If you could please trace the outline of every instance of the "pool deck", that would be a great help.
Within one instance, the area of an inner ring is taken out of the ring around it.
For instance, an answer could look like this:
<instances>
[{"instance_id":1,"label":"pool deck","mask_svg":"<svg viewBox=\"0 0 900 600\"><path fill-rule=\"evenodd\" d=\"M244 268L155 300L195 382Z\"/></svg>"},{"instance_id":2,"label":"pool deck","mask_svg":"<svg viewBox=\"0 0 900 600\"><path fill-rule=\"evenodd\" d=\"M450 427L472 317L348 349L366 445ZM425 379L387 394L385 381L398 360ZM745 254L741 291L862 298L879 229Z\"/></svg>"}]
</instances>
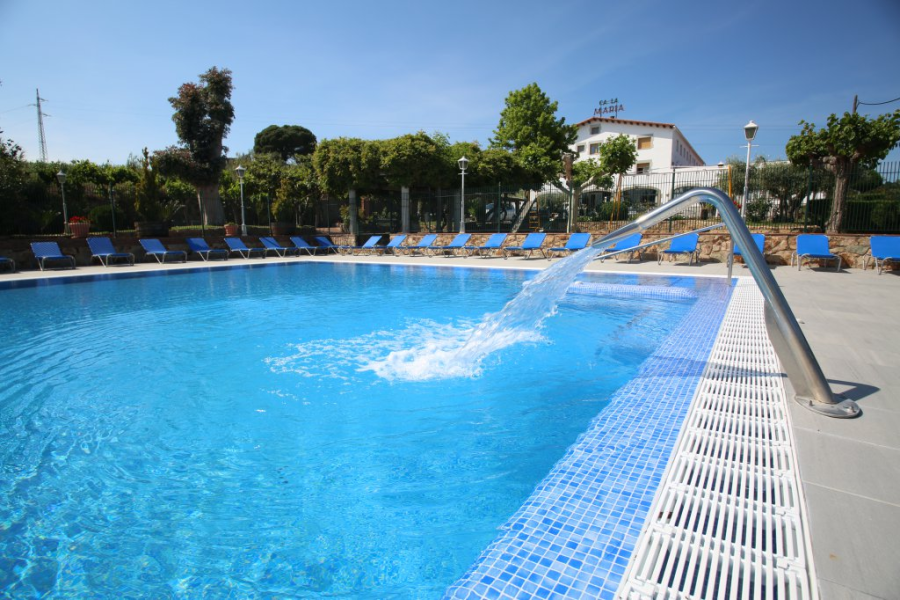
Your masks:
<instances>
[{"instance_id":1,"label":"pool deck","mask_svg":"<svg viewBox=\"0 0 900 600\"><path fill-rule=\"evenodd\" d=\"M860 598L896 598L900 583L900 447L900 322L895 313L900 292L900 271L876 275L875 271L795 268L784 266L771 269L833 388L858 402L864 413L857 419L845 420L822 417L789 400L789 408L804 492L807 502L812 547L820 595L825 600ZM233 259L226 262L173 264L140 263L134 267L85 267L63 271L0 273L0 282L92 276L126 272L190 269L281 262L297 262L298 258L278 259L269 257L266 261ZM552 263L544 259L460 258L433 257L325 256L299 259L316 261L543 269ZM725 265L711 262L689 267L684 263L646 261L639 263L593 261L588 271L725 277ZM749 271L736 265L734 276L749 277Z\"/></svg>"}]
</instances>

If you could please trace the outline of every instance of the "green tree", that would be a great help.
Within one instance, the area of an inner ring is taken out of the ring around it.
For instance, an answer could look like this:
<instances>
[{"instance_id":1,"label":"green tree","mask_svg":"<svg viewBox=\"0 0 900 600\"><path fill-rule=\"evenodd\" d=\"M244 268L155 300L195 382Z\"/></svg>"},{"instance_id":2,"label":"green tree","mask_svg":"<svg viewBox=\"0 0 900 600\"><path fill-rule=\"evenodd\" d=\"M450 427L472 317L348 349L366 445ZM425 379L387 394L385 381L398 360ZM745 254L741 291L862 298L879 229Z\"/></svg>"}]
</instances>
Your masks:
<instances>
[{"instance_id":1,"label":"green tree","mask_svg":"<svg viewBox=\"0 0 900 600\"><path fill-rule=\"evenodd\" d=\"M507 96L498 126L490 143L491 147L509 150L522 168L530 183L536 185L555 180L563 170L563 155L569 152L569 147L576 139L576 126L566 125L564 118L556 118L557 102L551 102L535 82L521 89L512 92Z\"/></svg>"},{"instance_id":2,"label":"green tree","mask_svg":"<svg viewBox=\"0 0 900 600\"><path fill-rule=\"evenodd\" d=\"M28 172L26 166L22 149L11 140L2 138L2 130L0 130L0 233L7 234L15 232L18 228L18 223L29 217L27 208L24 201L24 191Z\"/></svg>"},{"instance_id":3,"label":"green tree","mask_svg":"<svg viewBox=\"0 0 900 600\"><path fill-rule=\"evenodd\" d=\"M286 125L282 126L270 125L255 135L253 152L257 154L264 153L274 153L281 157L282 161L287 162L291 157L310 155L314 153L317 142L316 136L307 128L296 125Z\"/></svg>"},{"instance_id":4,"label":"green tree","mask_svg":"<svg viewBox=\"0 0 900 600\"><path fill-rule=\"evenodd\" d=\"M599 160L591 158L573 164L571 180L567 182L567 191L571 194L572 202L570 209L570 229L574 222L575 208L579 206L582 193L589 186L611 187L613 183L612 176L624 174L636 163L637 151L635 143L630 137L624 134L606 139L599 145Z\"/></svg>"},{"instance_id":5,"label":"green tree","mask_svg":"<svg viewBox=\"0 0 900 600\"><path fill-rule=\"evenodd\" d=\"M245 177L245 193L259 214L263 213L268 205L275 200L275 195L280 186L284 176L285 166L279 155L272 153L255 154L246 166L247 170ZM311 160L310 156L305 159Z\"/></svg>"},{"instance_id":6,"label":"green tree","mask_svg":"<svg viewBox=\"0 0 900 600\"><path fill-rule=\"evenodd\" d=\"M465 156L469 162L466 174L466 185L475 188L495 185L499 183L520 183L526 179L523 170L509 151L499 148L490 148L482 150L478 142L461 141L451 144L445 134L433 134L432 137L439 146L441 166L437 175L432 183L440 187L452 187L460 185L460 172L457 160Z\"/></svg>"},{"instance_id":7,"label":"green tree","mask_svg":"<svg viewBox=\"0 0 900 600\"><path fill-rule=\"evenodd\" d=\"M352 189L359 189L377 185L380 179L381 157L379 143L355 138L335 138L321 142L314 153L312 162L320 184L324 191L337 195L343 195Z\"/></svg>"},{"instance_id":8,"label":"green tree","mask_svg":"<svg viewBox=\"0 0 900 600\"><path fill-rule=\"evenodd\" d=\"M299 156L296 163L285 166L280 183L275 195L273 210L278 221L291 222L302 225L305 220L314 214L314 200L318 197L320 192L315 171L312 164L312 156Z\"/></svg>"},{"instance_id":9,"label":"green tree","mask_svg":"<svg viewBox=\"0 0 900 600\"><path fill-rule=\"evenodd\" d=\"M496 148L489 148L475 154L470 166L471 175L467 175L467 182L471 180L471 186L476 187L481 187L503 183L517 183L525 179L522 169L510 152Z\"/></svg>"},{"instance_id":10,"label":"green tree","mask_svg":"<svg viewBox=\"0 0 900 600\"><path fill-rule=\"evenodd\" d=\"M323 141L317 148L313 156L313 166L320 186L326 193L343 196L351 190L359 191L371 187L377 187L385 184L381 172L381 151L382 143L377 141L366 141L356 138L338 138ZM350 231L357 234L357 213L355 207L349 206L348 212Z\"/></svg>"},{"instance_id":11,"label":"green tree","mask_svg":"<svg viewBox=\"0 0 900 600\"><path fill-rule=\"evenodd\" d=\"M415 134L408 134L382 142L380 148L381 170L387 182L395 186L411 187L416 186L426 186L437 180L444 165L441 154L442 149L439 143L420 130Z\"/></svg>"},{"instance_id":12,"label":"green tree","mask_svg":"<svg viewBox=\"0 0 900 600\"><path fill-rule=\"evenodd\" d=\"M157 171L153 166L148 150L144 148L142 152L141 171L140 178L136 186L135 205L135 211L142 221L163 221L163 192L162 187L158 180Z\"/></svg>"},{"instance_id":13,"label":"green tree","mask_svg":"<svg viewBox=\"0 0 900 600\"><path fill-rule=\"evenodd\" d=\"M184 148L170 148L163 152L172 156L160 156L160 164L195 186L206 223L220 226L224 221L224 212L219 196L219 178L226 163L224 141L234 117L234 109L230 99L233 88L230 70L213 67L200 76L200 84L189 82L180 86L177 96L168 99L175 111L172 118L176 126L176 132ZM187 150L186 155L178 150Z\"/></svg>"},{"instance_id":14,"label":"green tree","mask_svg":"<svg viewBox=\"0 0 900 600\"><path fill-rule=\"evenodd\" d=\"M857 164L866 169L874 168L900 141L900 109L891 114L882 115L875 119L870 119L862 115L848 112L839 118L834 113L828 117L827 127L817 130L814 124L801 121L802 129L801 133L790 138L786 147L787 154L792 163L803 166L821 164L835 175L835 185L831 213L825 229L830 233L841 232L850 176Z\"/></svg>"},{"instance_id":15,"label":"green tree","mask_svg":"<svg viewBox=\"0 0 900 600\"><path fill-rule=\"evenodd\" d=\"M809 172L807 168L785 162L756 164L759 184L765 191L770 199L774 199L776 203L776 211L775 220L782 222L797 222L800 218L800 208L809 188Z\"/></svg>"}]
</instances>

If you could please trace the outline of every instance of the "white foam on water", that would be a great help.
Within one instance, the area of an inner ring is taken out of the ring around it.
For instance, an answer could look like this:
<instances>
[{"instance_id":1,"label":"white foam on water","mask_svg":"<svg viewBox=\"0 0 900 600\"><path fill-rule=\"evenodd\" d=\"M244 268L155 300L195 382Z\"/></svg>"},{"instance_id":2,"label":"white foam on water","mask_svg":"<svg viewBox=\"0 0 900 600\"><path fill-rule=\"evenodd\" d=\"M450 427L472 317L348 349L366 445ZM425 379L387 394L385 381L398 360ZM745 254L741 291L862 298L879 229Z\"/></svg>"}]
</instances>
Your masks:
<instances>
[{"instance_id":1,"label":"white foam on water","mask_svg":"<svg viewBox=\"0 0 900 600\"><path fill-rule=\"evenodd\" d=\"M385 358L371 360L363 369L374 371L378 376L391 381L401 380L412 381L434 380L464 377L475 377L481 374L483 361L496 352L517 343L540 341L539 329L545 318L555 314L557 305L576 277L601 250L589 247L561 260L524 284L522 291L498 312L486 315L479 325L468 331L457 329L426 336L411 347L391 352Z\"/></svg>"},{"instance_id":2,"label":"white foam on water","mask_svg":"<svg viewBox=\"0 0 900 600\"><path fill-rule=\"evenodd\" d=\"M410 342L410 346L391 351L385 356L371 359L360 367L360 371L371 371L383 379L390 381L420 381L478 377L481 373L484 359L489 355L515 343L536 342L543 339L537 331L507 330L488 339L483 343L473 346L470 342L484 326L484 321L478 327L462 327L446 326L414 334L410 329L397 336Z\"/></svg>"},{"instance_id":3,"label":"white foam on water","mask_svg":"<svg viewBox=\"0 0 900 600\"><path fill-rule=\"evenodd\" d=\"M294 353L284 357L273 357L266 360L272 371L279 373L293 373L306 377L324 377L350 381L349 372L370 372L387 381L423 381L478 377L482 373L486 359L509 346L522 343L536 343L543 340L540 329L544 319L555 314L557 305L578 275L601 250L588 248L559 261L524 284L523 289L498 312L485 315L480 322L442 323L419 321L411 323L403 330L380 331L346 340L334 339L312 341L294 346Z\"/></svg>"}]
</instances>

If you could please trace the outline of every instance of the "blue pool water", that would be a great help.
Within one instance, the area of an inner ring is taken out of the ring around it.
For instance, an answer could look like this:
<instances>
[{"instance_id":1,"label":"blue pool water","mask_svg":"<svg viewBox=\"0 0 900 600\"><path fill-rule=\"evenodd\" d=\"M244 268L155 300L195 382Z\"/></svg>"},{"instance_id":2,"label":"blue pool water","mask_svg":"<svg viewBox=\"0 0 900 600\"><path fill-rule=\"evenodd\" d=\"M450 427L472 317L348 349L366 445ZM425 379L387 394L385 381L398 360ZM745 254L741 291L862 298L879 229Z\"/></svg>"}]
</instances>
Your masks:
<instances>
[{"instance_id":1,"label":"blue pool water","mask_svg":"<svg viewBox=\"0 0 900 600\"><path fill-rule=\"evenodd\" d=\"M459 346L487 313L499 311L533 274L507 271L361 265L296 264L288 266L196 272L178 275L0 290L5 335L0 364L0 594L16 597L270 597L435 598L464 573L565 451L686 313L693 301L569 294L536 332L528 330L463 373L397 366ZM703 286L695 281L611 275L603 283Z\"/></svg>"}]
</instances>

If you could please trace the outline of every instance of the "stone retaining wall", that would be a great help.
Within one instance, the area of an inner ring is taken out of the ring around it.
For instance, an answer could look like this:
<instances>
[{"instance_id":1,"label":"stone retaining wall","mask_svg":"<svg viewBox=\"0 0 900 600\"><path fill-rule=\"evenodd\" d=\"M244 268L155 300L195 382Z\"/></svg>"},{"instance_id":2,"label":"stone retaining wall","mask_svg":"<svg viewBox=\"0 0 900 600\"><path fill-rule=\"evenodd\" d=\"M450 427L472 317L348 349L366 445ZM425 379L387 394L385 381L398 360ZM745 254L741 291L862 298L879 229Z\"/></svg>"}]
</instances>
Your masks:
<instances>
[{"instance_id":1,"label":"stone retaining wall","mask_svg":"<svg viewBox=\"0 0 900 600\"><path fill-rule=\"evenodd\" d=\"M26 238L0 238L0 255L15 260L19 269L37 268L29 244L33 241L56 241L64 254L75 256L77 266L91 265L91 255L86 240L55 236ZM830 251L841 256L844 266L862 268L865 256L869 254L869 235L829 235ZM769 264L778 265L790 264L791 255L796 249L796 233L760 232L766 235L764 255ZM700 233L700 251L701 261L725 262L729 248L730 236L724 229ZM144 253L136 235L120 235L112 241L118 251L134 253L138 262L144 259ZM187 251L186 235L159 238L168 249ZM355 239L349 234L330 235L336 244L363 244L370 234L360 235ZM565 245L568 235L563 233L548 233L544 247L560 247ZM649 232L644 234L644 242L667 238L678 233L677 229L671 233L664 231ZM227 248L222 236L207 235L206 239L213 248ZM477 233L472 235L470 245L482 245L492 233ZM527 233L509 234L506 245L520 245ZM455 237L456 233L441 233L438 238L438 244L447 244ZM243 239L248 246L261 246L256 236L248 236ZM656 259L657 249L653 246L645 251L646 260ZM409 234L406 244L415 243L427 234ZM606 233L599 227L591 227L594 241ZM277 236L278 241L287 247L292 245L287 236ZM386 234L381 243L386 243L390 236ZM303 236L308 240L313 240L312 236ZM607 225L590 223L581 225Z\"/></svg>"}]
</instances>

